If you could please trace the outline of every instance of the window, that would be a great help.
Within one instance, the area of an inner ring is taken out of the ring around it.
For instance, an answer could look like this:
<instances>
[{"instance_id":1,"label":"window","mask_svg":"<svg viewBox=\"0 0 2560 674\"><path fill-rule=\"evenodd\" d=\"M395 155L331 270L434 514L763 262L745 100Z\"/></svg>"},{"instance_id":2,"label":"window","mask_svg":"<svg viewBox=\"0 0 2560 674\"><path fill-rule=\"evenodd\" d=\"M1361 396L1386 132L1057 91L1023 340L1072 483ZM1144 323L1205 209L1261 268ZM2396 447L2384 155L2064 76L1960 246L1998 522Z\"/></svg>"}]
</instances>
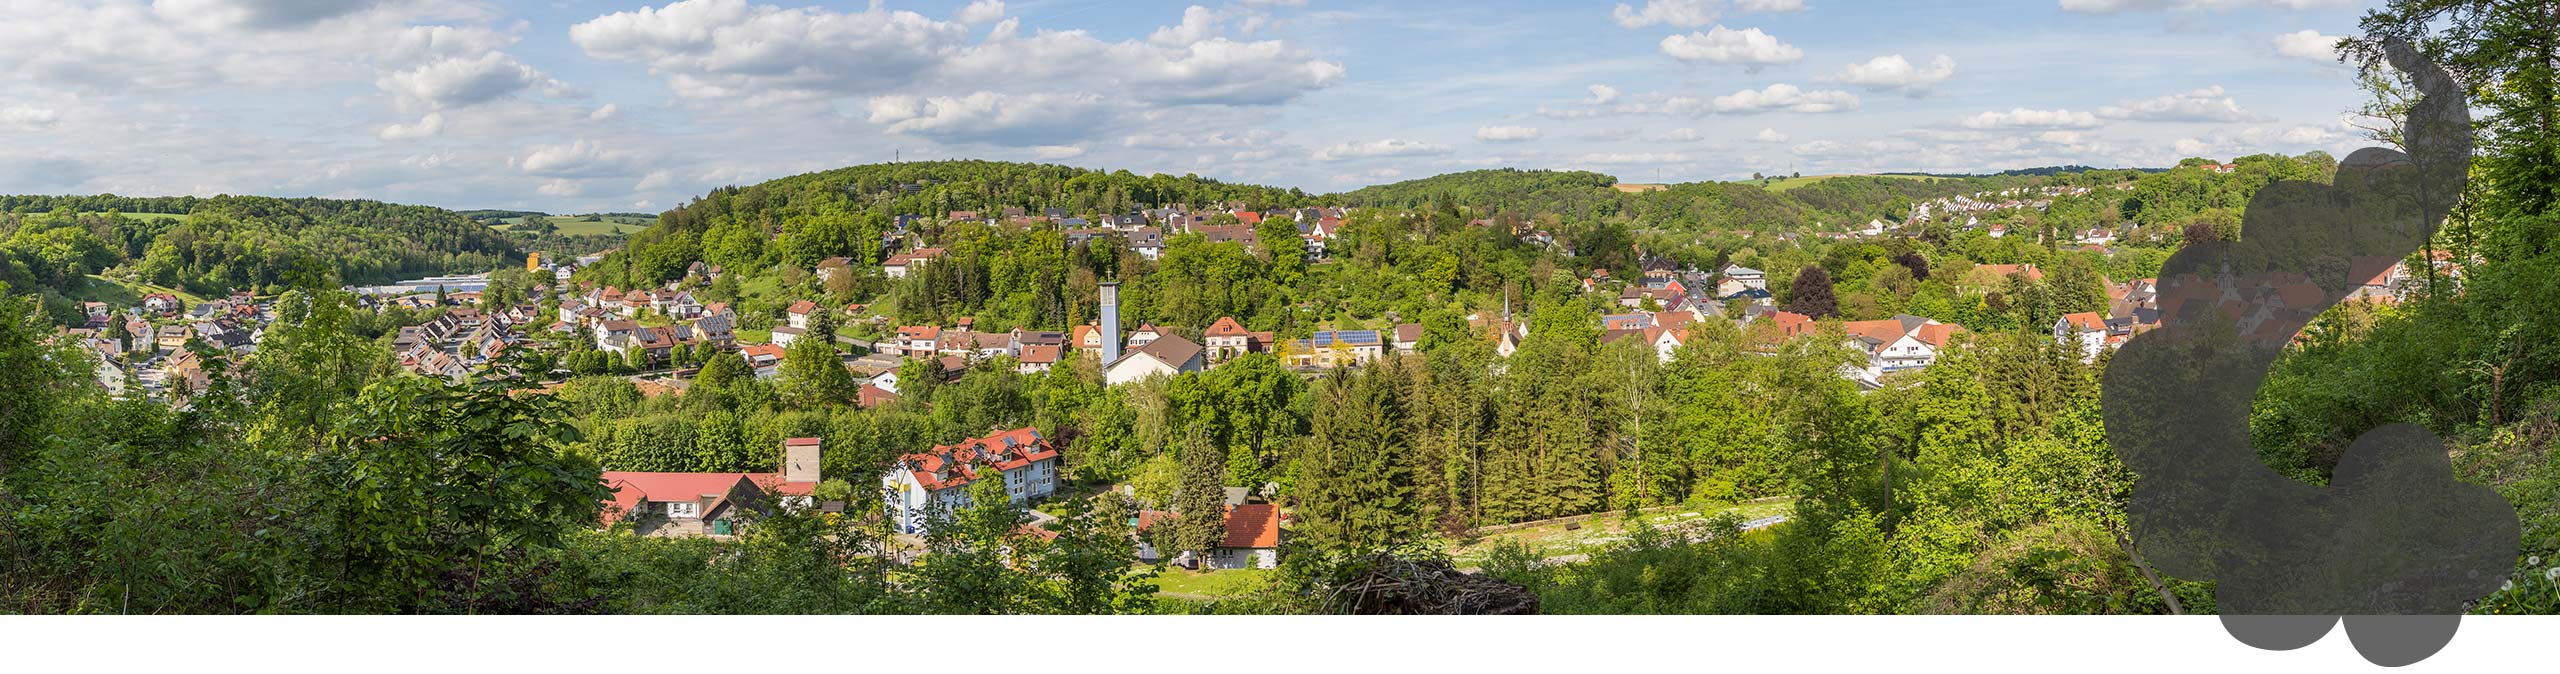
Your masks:
<instances>
[{"instance_id":1,"label":"window","mask_svg":"<svg viewBox=\"0 0 2560 674\"><path fill-rule=\"evenodd\" d=\"M671 518L690 518L699 516L700 504L693 502L667 502L666 507L666 515Z\"/></svg>"}]
</instances>

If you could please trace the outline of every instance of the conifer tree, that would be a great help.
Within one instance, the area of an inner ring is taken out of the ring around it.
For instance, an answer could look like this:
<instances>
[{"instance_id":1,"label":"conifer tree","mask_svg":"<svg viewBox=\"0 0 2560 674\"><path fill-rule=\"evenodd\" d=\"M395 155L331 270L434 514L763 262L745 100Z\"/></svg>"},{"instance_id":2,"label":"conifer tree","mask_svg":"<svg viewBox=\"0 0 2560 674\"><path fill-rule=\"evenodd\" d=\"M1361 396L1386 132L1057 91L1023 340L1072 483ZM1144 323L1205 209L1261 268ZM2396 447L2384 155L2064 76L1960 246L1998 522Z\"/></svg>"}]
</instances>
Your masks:
<instances>
[{"instance_id":1,"label":"conifer tree","mask_svg":"<svg viewBox=\"0 0 2560 674\"><path fill-rule=\"evenodd\" d=\"M1182 477L1175 499L1177 518L1172 524L1171 546L1174 550L1194 553L1195 558L1202 558L1224 538L1225 510L1223 475L1225 471L1225 455L1218 448L1206 424L1194 422L1177 457L1182 466Z\"/></svg>"}]
</instances>

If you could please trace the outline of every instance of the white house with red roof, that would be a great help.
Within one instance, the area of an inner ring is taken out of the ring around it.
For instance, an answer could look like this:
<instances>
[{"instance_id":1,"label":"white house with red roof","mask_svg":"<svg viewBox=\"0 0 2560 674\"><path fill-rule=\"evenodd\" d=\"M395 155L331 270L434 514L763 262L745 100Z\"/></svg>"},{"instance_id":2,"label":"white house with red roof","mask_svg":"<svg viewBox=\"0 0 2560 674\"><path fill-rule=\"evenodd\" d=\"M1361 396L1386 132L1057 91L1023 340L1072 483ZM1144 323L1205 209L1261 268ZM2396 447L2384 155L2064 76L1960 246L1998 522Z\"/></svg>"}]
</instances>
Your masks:
<instances>
[{"instance_id":1,"label":"white house with red roof","mask_svg":"<svg viewBox=\"0 0 2560 674\"><path fill-rule=\"evenodd\" d=\"M821 474L822 441L817 438L793 438L784 440L780 473L604 472L600 479L615 495L604 510L605 524L629 520L638 535L670 537L703 536L729 536L737 534L745 513L780 504L806 507Z\"/></svg>"},{"instance_id":2,"label":"white house with red roof","mask_svg":"<svg viewBox=\"0 0 2560 674\"><path fill-rule=\"evenodd\" d=\"M997 433L901 457L881 479L889 498L888 513L907 533L921 533L934 509L955 510L970 505L966 487L978 480L993 477L1003 480L1012 501L1019 504L1053 495L1059 485L1059 452L1036 429L1026 427Z\"/></svg>"},{"instance_id":3,"label":"white house with red roof","mask_svg":"<svg viewBox=\"0 0 2560 674\"><path fill-rule=\"evenodd\" d=\"M2066 347L2076 346L2085 361L2093 361L2107 346L2107 330L2104 317L2094 312L2066 314L2056 322L2052 330L2054 339Z\"/></svg>"}]
</instances>

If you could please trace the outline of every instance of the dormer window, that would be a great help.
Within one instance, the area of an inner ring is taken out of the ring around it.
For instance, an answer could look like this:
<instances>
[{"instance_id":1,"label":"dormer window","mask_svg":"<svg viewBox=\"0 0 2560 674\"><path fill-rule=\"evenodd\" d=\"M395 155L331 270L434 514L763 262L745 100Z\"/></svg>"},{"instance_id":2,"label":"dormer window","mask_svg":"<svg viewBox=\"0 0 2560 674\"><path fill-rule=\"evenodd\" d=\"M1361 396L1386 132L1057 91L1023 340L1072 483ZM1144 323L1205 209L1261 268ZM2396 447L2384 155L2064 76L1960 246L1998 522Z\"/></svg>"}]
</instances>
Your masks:
<instances>
[{"instance_id":1,"label":"dormer window","mask_svg":"<svg viewBox=\"0 0 2560 674\"><path fill-rule=\"evenodd\" d=\"M666 507L666 515L670 518L695 518L700 516L700 504L695 502L667 502Z\"/></svg>"}]
</instances>

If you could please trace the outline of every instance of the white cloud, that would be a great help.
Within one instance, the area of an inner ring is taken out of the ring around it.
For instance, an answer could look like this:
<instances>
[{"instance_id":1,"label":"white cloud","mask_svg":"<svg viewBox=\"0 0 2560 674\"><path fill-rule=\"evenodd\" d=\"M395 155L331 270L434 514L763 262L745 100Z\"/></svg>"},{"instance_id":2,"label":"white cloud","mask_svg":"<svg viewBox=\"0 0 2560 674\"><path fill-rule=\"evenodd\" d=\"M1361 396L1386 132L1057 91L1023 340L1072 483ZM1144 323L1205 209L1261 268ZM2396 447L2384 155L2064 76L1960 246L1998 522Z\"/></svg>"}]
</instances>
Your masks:
<instances>
[{"instance_id":1,"label":"white cloud","mask_svg":"<svg viewBox=\"0 0 2560 674\"><path fill-rule=\"evenodd\" d=\"M1606 165L1640 165L1685 163L1691 161L1690 156L1683 153L1594 153L1581 155L1574 161L1581 164Z\"/></svg>"},{"instance_id":2,"label":"white cloud","mask_svg":"<svg viewBox=\"0 0 2560 674\"><path fill-rule=\"evenodd\" d=\"M617 104L609 103L590 111L587 116L588 121L599 122L604 121L612 118L618 114L619 109Z\"/></svg>"},{"instance_id":3,"label":"white cloud","mask_svg":"<svg viewBox=\"0 0 2560 674\"><path fill-rule=\"evenodd\" d=\"M382 126L376 136L385 141L411 140L435 136L444 129L444 119L441 113L430 112L414 124L403 124L395 123Z\"/></svg>"},{"instance_id":4,"label":"white cloud","mask_svg":"<svg viewBox=\"0 0 2560 674\"><path fill-rule=\"evenodd\" d=\"M1650 140L1658 142L1694 142L1706 138L1703 133L1694 128L1682 127L1651 136Z\"/></svg>"},{"instance_id":5,"label":"white cloud","mask_svg":"<svg viewBox=\"0 0 2560 674\"><path fill-rule=\"evenodd\" d=\"M1721 13L1721 2L1714 0L1648 0L1641 10L1627 4L1617 4L1612 13L1613 19L1619 24L1627 28L1640 28L1660 23L1686 28L1706 25L1714 21Z\"/></svg>"},{"instance_id":6,"label":"white cloud","mask_svg":"<svg viewBox=\"0 0 2560 674\"><path fill-rule=\"evenodd\" d=\"M1719 25L1704 33L1695 32L1666 36L1659 45L1664 54L1683 61L1702 61L1726 64L1740 64L1752 67L1795 62L1803 57L1803 51L1757 28L1735 31Z\"/></svg>"},{"instance_id":7,"label":"white cloud","mask_svg":"<svg viewBox=\"0 0 2560 674\"><path fill-rule=\"evenodd\" d=\"M1964 127L1976 129L2052 128L2094 128L2102 124L2097 115L2082 111L2073 111L2064 109L2040 110L2017 108L2007 112L1986 111L1964 119L1961 123Z\"/></svg>"},{"instance_id":8,"label":"white cloud","mask_svg":"<svg viewBox=\"0 0 2560 674\"><path fill-rule=\"evenodd\" d=\"M1900 54L1875 57L1865 63L1849 65L1832 78L1839 82L1860 86L1877 91L1895 91L1914 96L1925 95L1938 84L1955 75L1956 67L1951 56L1942 54L1934 57L1927 68L1917 67Z\"/></svg>"},{"instance_id":9,"label":"white cloud","mask_svg":"<svg viewBox=\"0 0 2560 674\"><path fill-rule=\"evenodd\" d=\"M1607 85L1595 84L1588 87L1591 97L1583 102L1593 105L1605 105L1616 101L1620 95L1619 90Z\"/></svg>"},{"instance_id":10,"label":"white cloud","mask_svg":"<svg viewBox=\"0 0 2560 674\"><path fill-rule=\"evenodd\" d=\"M1815 140L1792 147L1789 151L1798 156L1828 156L1841 154L1849 149L1841 143L1830 140Z\"/></svg>"},{"instance_id":11,"label":"white cloud","mask_svg":"<svg viewBox=\"0 0 2560 674\"><path fill-rule=\"evenodd\" d=\"M1000 0L973 0L955 15L955 20L963 24L975 25L994 22L1003 19L1006 11L1006 4Z\"/></svg>"},{"instance_id":12,"label":"white cloud","mask_svg":"<svg viewBox=\"0 0 2560 674\"><path fill-rule=\"evenodd\" d=\"M385 0L316 1L311 0L153 0L150 4L153 13L163 18L204 28L240 28L263 30L302 27L345 16L385 3Z\"/></svg>"},{"instance_id":13,"label":"white cloud","mask_svg":"<svg viewBox=\"0 0 2560 674\"><path fill-rule=\"evenodd\" d=\"M1201 42L1215 36L1217 29L1217 20L1215 14L1205 7L1194 5L1185 9L1181 22L1177 25L1161 27L1150 36L1149 42L1166 47L1183 47Z\"/></svg>"},{"instance_id":14,"label":"white cloud","mask_svg":"<svg viewBox=\"0 0 2560 674\"><path fill-rule=\"evenodd\" d=\"M1389 179L1398 177L1404 174L1401 170L1392 168L1378 168L1366 172L1366 175L1371 178Z\"/></svg>"},{"instance_id":15,"label":"white cloud","mask_svg":"<svg viewBox=\"0 0 2560 674\"><path fill-rule=\"evenodd\" d=\"M1727 6L1726 0L1648 0L1641 9L1627 4L1617 4L1612 12L1612 19L1625 28L1639 28L1659 24L1685 28L1704 26L1716 20ZM1741 14L1800 12L1806 8L1802 0L1732 0L1730 7Z\"/></svg>"},{"instance_id":16,"label":"white cloud","mask_svg":"<svg viewBox=\"0 0 2560 674\"><path fill-rule=\"evenodd\" d=\"M2338 62L2337 48L2341 37L2324 35L2315 30L2307 29L2297 32L2277 35L2271 41L2277 53L2284 56L2334 64Z\"/></svg>"},{"instance_id":17,"label":"white cloud","mask_svg":"<svg viewBox=\"0 0 2560 674\"><path fill-rule=\"evenodd\" d=\"M897 95L874 97L865 104L869 122L884 125L889 132L952 142L971 142L1020 147L1069 144L1084 137L1102 122L1104 102L1100 96L1041 94L1015 95L981 91L960 97Z\"/></svg>"},{"instance_id":18,"label":"white cloud","mask_svg":"<svg viewBox=\"0 0 2560 674\"><path fill-rule=\"evenodd\" d=\"M1855 95L1840 91L1804 91L1792 85L1780 83L1757 90L1744 90L1728 95L1715 97L1708 104L1709 110L1719 113L1743 114L1781 110L1806 113L1830 113L1856 109L1861 103Z\"/></svg>"},{"instance_id":19,"label":"white cloud","mask_svg":"<svg viewBox=\"0 0 2560 674\"><path fill-rule=\"evenodd\" d=\"M1198 6L1187 9L1180 24L1160 28L1146 40L1106 42L1081 29L1019 35L1019 22L1008 18L983 41L970 43L966 24L877 7L851 12L748 4L748 0L684 0L665 6L607 15L571 27L571 39L591 57L646 64L682 97L706 100L741 100L754 105L891 93L897 91L1003 90L1010 94L1077 93L1162 104L1264 105L1281 103L1336 82L1345 74L1341 64L1310 58L1304 50L1279 40L1240 42L1216 35L1216 14Z\"/></svg>"},{"instance_id":20,"label":"white cloud","mask_svg":"<svg viewBox=\"0 0 2560 674\"><path fill-rule=\"evenodd\" d=\"M2057 0L2061 9L2072 12L2098 14L2140 11L2223 11L2252 8L2296 10L2350 6L2356 4L2356 0Z\"/></svg>"},{"instance_id":21,"label":"white cloud","mask_svg":"<svg viewBox=\"0 0 2560 674\"><path fill-rule=\"evenodd\" d=\"M1773 128L1764 128L1754 136L1754 141L1765 143L1783 143L1789 140L1790 136Z\"/></svg>"},{"instance_id":22,"label":"white cloud","mask_svg":"<svg viewBox=\"0 0 2560 674\"><path fill-rule=\"evenodd\" d=\"M1802 11L1807 8L1802 0L1736 0L1735 9L1745 13L1788 13Z\"/></svg>"},{"instance_id":23,"label":"white cloud","mask_svg":"<svg viewBox=\"0 0 2560 674\"><path fill-rule=\"evenodd\" d=\"M634 192L654 190L666 187L673 182L673 174L670 170L660 169L648 173L632 188Z\"/></svg>"},{"instance_id":24,"label":"white cloud","mask_svg":"<svg viewBox=\"0 0 2560 674\"><path fill-rule=\"evenodd\" d=\"M745 0L681 0L667 5L605 15L570 27L570 39L587 54L596 58L647 64L653 74L664 76L678 95L693 98L747 99L752 102L875 92L907 84L964 44L967 29L960 23L935 20L913 12L874 8L842 14L813 7L786 9L768 5L751 5Z\"/></svg>"},{"instance_id":25,"label":"white cloud","mask_svg":"<svg viewBox=\"0 0 2560 674\"><path fill-rule=\"evenodd\" d=\"M41 127L52 126L59 118L59 114L54 109L17 105L0 107L0 123L26 127Z\"/></svg>"},{"instance_id":26,"label":"white cloud","mask_svg":"<svg viewBox=\"0 0 2560 674\"><path fill-rule=\"evenodd\" d=\"M1490 142L1516 142L1532 140L1539 138L1541 134L1540 130L1533 127L1513 126L1485 126L1478 129L1475 136L1479 141Z\"/></svg>"},{"instance_id":27,"label":"white cloud","mask_svg":"<svg viewBox=\"0 0 2560 674\"><path fill-rule=\"evenodd\" d=\"M1392 139L1382 139L1368 142L1345 142L1319 150L1312 155L1314 160L1330 162L1364 158L1445 155L1449 150L1448 146L1423 142Z\"/></svg>"},{"instance_id":28,"label":"white cloud","mask_svg":"<svg viewBox=\"0 0 2560 674\"><path fill-rule=\"evenodd\" d=\"M524 155L511 161L512 165L528 175L564 179L623 176L633 174L641 163L638 157L628 153L610 150L601 144L585 140L578 140L571 143L538 145L528 149Z\"/></svg>"},{"instance_id":29,"label":"white cloud","mask_svg":"<svg viewBox=\"0 0 2560 674\"><path fill-rule=\"evenodd\" d=\"M1063 160L1081 156L1085 154L1086 150L1078 146L1040 146L1032 148L1034 156L1042 160Z\"/></svg>"},{"instance_id":30,"label":"white cloud","mask_svg":"<svg viewBox=\"0 0 2560 674\"><path fill-rule=\"evenodd\" d=\"M2104 118L2142 121L2230 123L2264 121L2265 117L2243 110L2219 85L2183 93L2126 102L2100 108L2096 114Z\"/></svg>"},{"instance_id":31,"label":"white cloud","mask_svg":"<svg viewBox=\"0 0 2560 674\"><path fill-rule=\"evenodd\" d=\"M492 51L470 58L448 58L411 69L384 75L377 83L381 89L430 108L451 108L471 106L510 96L525 90L539 88L554 94L574 94L569 87L504 53Z\"/></svg>"}]
</instances>

